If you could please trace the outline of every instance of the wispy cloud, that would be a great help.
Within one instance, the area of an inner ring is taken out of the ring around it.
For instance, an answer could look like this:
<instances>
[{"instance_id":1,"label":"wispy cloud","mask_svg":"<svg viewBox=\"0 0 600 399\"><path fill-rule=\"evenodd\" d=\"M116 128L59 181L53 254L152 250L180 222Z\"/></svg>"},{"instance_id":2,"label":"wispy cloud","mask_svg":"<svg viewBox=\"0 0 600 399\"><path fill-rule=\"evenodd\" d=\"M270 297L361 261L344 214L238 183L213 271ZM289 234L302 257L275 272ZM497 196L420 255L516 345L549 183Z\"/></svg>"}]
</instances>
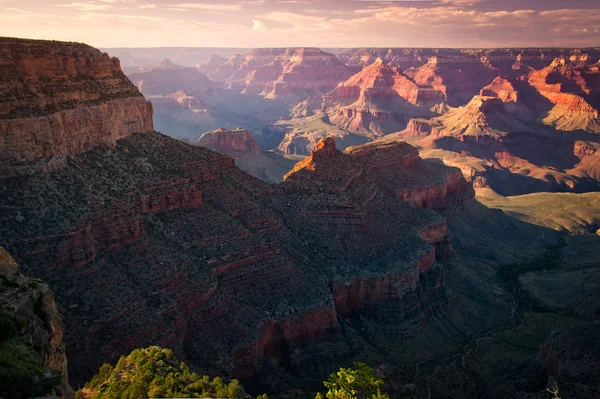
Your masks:
<instances>
[{"instance_id":1,"label":"wispy cloud","mask_svg":"<svg viewBox=\"0 0 600 399\"><path fill-rule=\"evenodd\" d=\"M72 3L58 4L55 6L60 7L71 8L83 11L93 11L106 10L111 8L113 6L106 4L100 4L80 2L74 2Z\"/></svg>"},{"instance_id":2,"label":"wispy cloud","mask_svg":"<svg viewBox=\"0 0 600 399\"><path fill-rule=\"evenodd\" d=\"M183 3L179 4L173 4L172 7L176 8L189 9L193 9L207 11L238 11L242 8L240 4L214 4L192 3Z\"/></svg>"}]
</instances>

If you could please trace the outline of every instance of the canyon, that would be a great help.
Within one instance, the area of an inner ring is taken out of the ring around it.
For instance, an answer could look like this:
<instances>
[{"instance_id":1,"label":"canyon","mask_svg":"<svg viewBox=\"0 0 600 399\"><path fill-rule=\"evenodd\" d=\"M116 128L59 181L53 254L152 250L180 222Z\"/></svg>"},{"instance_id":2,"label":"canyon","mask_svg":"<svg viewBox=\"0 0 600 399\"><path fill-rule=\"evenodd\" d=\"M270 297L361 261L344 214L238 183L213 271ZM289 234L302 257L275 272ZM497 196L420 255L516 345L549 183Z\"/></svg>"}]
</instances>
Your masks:
<instances>
[{"instance_id":1,"label":"canyon","mask_svg":"<svg viewBox=\"0 0 600 399\"><path fill-rule=\"evenodd\" d=\"M525 396L538 393L558 374L552 364L565 364L568 392L594 388L592 371L579 383L572 362L587 342L569 338L592 333L597 315L597 236L566 237L552 229L523 221L477 202L474 189L493 188L500 193L596 190L598 182L598 143L595 129L593 67L596 52L548 51L564 61L538 60L546 50L408 50L358 49L335 54L316 49L259 49L180 66L170 61L129 69L130 83L116 59L83 44L0 38L0 85L3 113L0 117L0 242L28 275L45 280L46 302L54 315L58 306L65 327L55 331L50 365L67 378L61 340L67 349L69 383L76 387L97 372L99 366L139 347L157 344L170 349L196 371L240 379L249 394L268 393L276 397L311 397L329 373L358 359L378 366L397 394L417 396ZM570 123L541 117L535 93L547 99L548 111L568 106ZM579 287L561 284L569 277L582 283ZM575 298L556 304L553 297ZM595 358L585 360L593 369Z\"/></svg>"},{"instance_id":2,"label":"canyon","mask_svg":"<svg viewBox=\"0 0 600 399\"><path fill-rule=\"evenodd\" d=\"M160 87L160 94L142 86L141 91L154 103L156 128L175 137L194 142L204 133L220 128L232 130L239 128L252 131L263 152L269 152L271 158L292 157L296 160L308 155L322 138L333 135L341 149L378 140L407 140L423 150L423 156L457 167L479 188L491 188L505 195L523 194L542 191L581 192L598 189L596 147L600 145L597 133L600 125L598 94L600 51L596 49L359 49L328 52L313 48L264 48L223 56L216 56L194 67L180 67L164 60L161 66L171 71L164 76L148 77L151 86ZM279 182L283 173L271 176L249 166L244 168L263 180ZM154 69L146 67L128 75L135 82L140 82L139 76ZM194 79L168 78L183 71L194 75Z\"/></svg>"},{"instance_id":3,"label":"canyon","mask_svg":"<svg viewBox=\"0 0 600 399\"><path fill-rule=\"evenodd\" d=\"M335 365L325 355L351 357L338 317L343 316L426 318L431 309L450 304L453 298L445 290L444 268L436 262L455 256L446 232L445 217L428 208L445 209L473 200L473 191L452 169L421 160L413 147L405 144L359 147L343 153L336 148L334 138L324 138L310 156L296 166L279 186L270 186L236 168L234 159L145 129L152 126L151 114L147 114L117 141L92 142L90 148L76 148L66 155L65 168L16 177L9 173L2 176L2 240L27 272L45 279L56 291L67 329L66 341L72 384L90 376L102 361L113 360L126 351L155 341L170 348L197 367L217 367L255 389L271 391L290 389L308 379L322 377L304 366L316 359L308 354L316 350L324 368ZM258 154L258 145L249 132L220 130L202 137L199 144ZM15 41L14 46L49 46L60 55L71 49L72 44ZM25 168L60 150L60 142L46 145L46 153L35 153L22 163ZM85 114L91 105L84 101L62 111ZM417 208L401 198L405 196L424 198ZM67 63L64 56L47 61L47 68ZM83 127L69 132L84 139L91 133ZM291 376L289 382L269 379L280 372ZM118 68L110 73L116 81L126 81ZM19 120L27 129L36 122L26 117ZM323 351L322 346L341 349L339 353ZM106 57L90 49L90 57Z\"/></svg>"}]
</instances>

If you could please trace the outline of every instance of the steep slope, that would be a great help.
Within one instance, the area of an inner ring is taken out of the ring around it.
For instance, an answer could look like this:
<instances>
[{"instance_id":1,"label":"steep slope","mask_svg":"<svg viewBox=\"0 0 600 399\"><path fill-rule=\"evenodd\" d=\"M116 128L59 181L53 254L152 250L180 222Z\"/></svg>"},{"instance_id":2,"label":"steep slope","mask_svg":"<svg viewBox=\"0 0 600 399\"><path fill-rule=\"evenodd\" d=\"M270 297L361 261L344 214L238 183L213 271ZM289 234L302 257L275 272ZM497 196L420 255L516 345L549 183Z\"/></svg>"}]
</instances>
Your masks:
<instances>
[{"instance_id":1,"label":"steep slope","mask_svg":"<svg viewBox=\"0 0 600 399\"><path fill-rule=\"evenodd\" d=\"M99 145L114 146L116 140L135 132L147 132L153 130L151 106L122 73L118 60L89 46L73 43L68 43L0 38L0 137L0 177L20 175L40 171L52 171L66 166L66 157Z\"/></svg>"},{"instance_id":2,"label":"steep slope","mask_svg":"<svg viewBox=\"0 0 600 399\"><path fill-rule=\"evenodd\" d=\"M557 286L561 297L569 297L566 316L555 309L539 313L524 287L544 274L544 268L557 266L552 251L545 257L546 245L558 243L556 231L525 224L473 201L474 191L458 169L421 159L416 148L404 143L376 143L338 150L332 137L319 141L309 157L299 163L280 185L267 184L237 169L230 157L152 132L120 138L114 147L99 146L67 156L66 167L55 172L2 179L0 191L0 239L29 273L47 278L64 313L71 378L75 386L95 373L100 363L115 360L132 349L159 343L199 372L224 373L242 379L248 392L296 395L321 387L322 378L342 365L361 360L378 367L396 393L420 397L513 397L524 387L539 391L546 380L528 372L542 343L557 324L567 327L593 314L597 264L596 245L589 240L560 253L575 267L591 259L584 270L567 270L586 286L549 283L535 294L545 302ZM511 125L510 115L499 108L503 102L484 99L473 110L486 121L500 120ZM571 308L583 300L588 304L580 310ZM553 282L569 276L552 273ZM499 132L491 138L505 139Z\"/></svg>"},{"instance_id":3,"label":"steep slope","mask_svg":"<svg viewBox=\"0 0 600 399\"><path fill-rule=\"evenodd\" d=\"M199 71L205 75L217 69L229 61L228 60L232 57L227 58L216 55L212 55L206 62L196 65L196 67Z\"/></svg>"},{"instance_id":4,"label":"steep slope","mask_svg":"<svg viewBox=\"0 0 600 399\"><path fill-rule=\"evenodd\" d=\"M362 67L372 64L378 57L383 59L388 64L405 69L421 67L433 57L478 58L481 62L499 70L503 76L517 77L528 73L528 68L542 69L548 66L555 58L564 58L571 66L578 67L597 63L600 58L600 48L510 48L476 49L420 48L361 48L342 51L337 57L350 66Z\"/></svg>"},{"instance_id":5,"label":"steep slope","mask_svg":"<svg viewBox=\"0 0 600 399\"><path fill-rule=\"evenodd\" d=\"M207 76L213 81L219 83L224 83L227 79L231 77L234 72L240 68L242 64L246 61L246 56L239 54L235 54L227 59L224 63L218 66L213 70L207 72Z\"/></svg>"},{"instance_id":6,"label":"steep slope","mask_svg":"<svg viewBox=\"0 0 600 399\"><path fill-rule=\"evenodd\" d=\"M281 103L273 104L275 101L267 101L238 93L234 90L224 90L202 73L197 68L177 66L166 59L154 66L128 75L152 103L154 107L154 121L157 129L164 131L172 137L195 141L202 133L222 127L234 129L239 125L251 129L262 139L261 133L268 130L268 121L275 120L289 113L289 106ZM261 62L262 57L248 57L251 62L241 56L250 65ZM238 56L234 56L221 66L225 67L234 65Z\"/></svg>"},{"instance_id":7,"label":"steep slope","mask_svg":"<svg viewBox=\"0 0 600 399\"><path fill-rule=\"evenodd\" d=\"M53 293L46 284L39 280L27 277L20 273L18 265L6 250L0 247L0 314L1 331L0 338L0 393L7 398L22 398L46 395L54 395L64 398L71 398L74 394L68 384L67 361L63 339L64 331Z\"/></svg>"}]
</instances>

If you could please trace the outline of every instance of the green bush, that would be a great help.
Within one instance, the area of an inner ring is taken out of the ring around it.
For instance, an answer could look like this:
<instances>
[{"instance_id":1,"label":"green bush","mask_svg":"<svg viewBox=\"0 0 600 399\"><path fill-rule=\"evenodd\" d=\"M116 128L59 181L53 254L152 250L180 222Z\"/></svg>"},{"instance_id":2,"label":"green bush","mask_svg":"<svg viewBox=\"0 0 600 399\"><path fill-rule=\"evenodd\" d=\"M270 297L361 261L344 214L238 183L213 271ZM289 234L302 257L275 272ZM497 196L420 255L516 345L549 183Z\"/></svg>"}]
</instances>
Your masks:
<instances>
[{"instance_id":1,"label":"green bush","mask_svg":"<svg viewBox=\"0 0 600 399\"><path fill-rule=\"evenodd\" d=\"M145 349L136 349L128 356L122 356L114 368L108 364L104 364L96 375L80 390L76 394L78 398L104 399L121 398L128 399L174 397L193 397L242 399L247 397L240 383L236 379L226 383L219 377L211 379L207 376L201 376L191 371L187 365L176 360L170 350L153 346Z\"/></svg>"},{"instance_id":2,"label":"green bush","mask_svg":"<svg viewBox=\"0 0 600 399\"><path fill-rule=\"evenodd\" d=\"M354 368L342 368L337 372L331 374L328 380L323 383L328 390L324 396L328 399L389 399L388 395L381 392L384 383L382 379L377 377L373 368L359 362L354 362ZM315 399L323 399L323 396L320 392Z\"/></svg>"}]
</instances>

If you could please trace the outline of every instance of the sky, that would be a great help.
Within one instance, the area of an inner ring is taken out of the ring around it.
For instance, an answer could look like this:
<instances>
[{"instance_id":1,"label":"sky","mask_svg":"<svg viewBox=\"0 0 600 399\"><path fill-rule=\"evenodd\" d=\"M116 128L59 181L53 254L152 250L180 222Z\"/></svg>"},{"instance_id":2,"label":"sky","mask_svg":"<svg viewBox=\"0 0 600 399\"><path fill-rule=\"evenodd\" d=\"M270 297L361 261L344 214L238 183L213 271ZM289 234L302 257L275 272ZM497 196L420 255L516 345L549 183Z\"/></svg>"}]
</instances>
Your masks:
<instances>
[{"instance_id":1,"label":"sky","mask_svg":"<svg viewBox=\"0 0 600 399\"><path fill-rule=\"evenodd\" d=\"M77 41L100 47L234 47L238 48L311 46L328 48L385 47L600 47L600 0L439 0L435 1L307 0L74 0L0 0L0 36Z\"/></svg>"}]
</instances>

